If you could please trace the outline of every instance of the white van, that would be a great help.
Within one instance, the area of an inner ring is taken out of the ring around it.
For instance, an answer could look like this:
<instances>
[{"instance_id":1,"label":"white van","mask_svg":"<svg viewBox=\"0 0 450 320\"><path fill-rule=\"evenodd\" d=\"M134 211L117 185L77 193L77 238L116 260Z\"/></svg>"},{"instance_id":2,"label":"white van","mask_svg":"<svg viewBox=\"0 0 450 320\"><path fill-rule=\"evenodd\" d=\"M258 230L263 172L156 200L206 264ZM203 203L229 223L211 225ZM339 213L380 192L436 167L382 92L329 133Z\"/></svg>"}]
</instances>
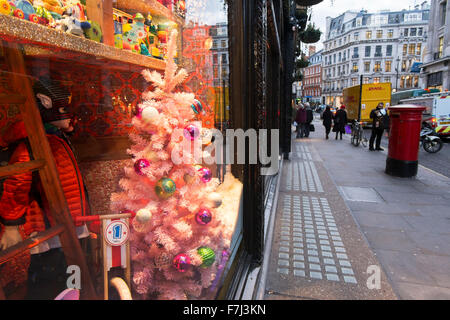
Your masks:
<instances>
[{"instance_id":1,"label":"white van","mask_svg":"<svg viewBox=\"0 0 450 320\"><path fill-rule=\"evenodd\" d=\"M419 97L400 100L399 104L410 104L424 106L426 107L426 110L424 111L423 120L430 123L436 131L440 136L450 136L450 93L446 92L447 93L443 93L424 95Z\"/></svg>"}]
</instances>

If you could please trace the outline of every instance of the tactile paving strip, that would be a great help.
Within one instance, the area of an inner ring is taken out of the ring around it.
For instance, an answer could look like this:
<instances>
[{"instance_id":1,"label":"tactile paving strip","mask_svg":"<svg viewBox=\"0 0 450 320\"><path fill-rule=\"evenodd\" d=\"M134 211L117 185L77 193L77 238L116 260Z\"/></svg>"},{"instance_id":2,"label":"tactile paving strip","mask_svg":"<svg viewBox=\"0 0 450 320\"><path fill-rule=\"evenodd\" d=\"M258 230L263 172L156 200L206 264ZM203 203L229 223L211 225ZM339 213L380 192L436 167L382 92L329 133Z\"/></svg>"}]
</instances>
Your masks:
<instances>
[{"instance_id":1,"label":"tactile paving strip","mask_svg":"<svg viewBox=\"0 0 450 320\"><path fill-rule=\"evenodd\" d=\"M311 279L325 280L357 284L352 266L347 255L345 246L340 235L327 199L322 197L293 195L285 194L281 204L283 208L280 220L281 226L278 253L278 262L277 272L286 275L292 274L296 276Z\"/></svg>"},{"instance_id":2,"label":"tactile paving strip","mask_svg":"<svg viewBox=\"0 0 450 320\"><path fill-rule=\"evenodd\" d=\"M285 185L286 191L318 192L324 192L322 184L319 177L317 169L313 161L291 161L287 166L287 176Z\"/></svg>"}]
</instances>

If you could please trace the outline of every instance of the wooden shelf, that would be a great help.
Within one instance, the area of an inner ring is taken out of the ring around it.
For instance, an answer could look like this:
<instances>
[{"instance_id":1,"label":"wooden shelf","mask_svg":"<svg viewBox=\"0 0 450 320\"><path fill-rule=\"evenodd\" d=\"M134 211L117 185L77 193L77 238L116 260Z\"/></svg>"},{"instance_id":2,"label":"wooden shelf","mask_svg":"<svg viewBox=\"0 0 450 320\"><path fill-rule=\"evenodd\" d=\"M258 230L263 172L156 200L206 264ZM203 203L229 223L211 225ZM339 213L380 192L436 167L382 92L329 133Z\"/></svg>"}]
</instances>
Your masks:
<instances>
[{"instance_id":1,"label":"wooden shelf","mask_svg":"<svg viewBox=\"0 0 450 320\"><path fill-rule=\"evenodd\" d=\"M158 70L164 70L166 65L165 61L123 50L87 39L24 20L13 17L0 14L0 38L7 41L14 41L26 44L34 44L44 48L34 50L36 55L51 56L62 59L68 59L72 54L72 58L82 58L87 63L91 62L94 64L105 64L111 67L115 65L125 64Z\"/></svg>"},{"instance_id":2,"label":"wooden shelf","mask_svg":"<svg viewBox=\"0 0 450 320\"><path fill-rule=\"evenodd\" d=\"M184 22L184 19L175 14L170 10L156 0L116 0L115 7L120 10L133 13L139 12L143 14L149 13L153 16L162 17L166 18L176 23L180 26L183 26Z\"/></svg>"}]
</instances>

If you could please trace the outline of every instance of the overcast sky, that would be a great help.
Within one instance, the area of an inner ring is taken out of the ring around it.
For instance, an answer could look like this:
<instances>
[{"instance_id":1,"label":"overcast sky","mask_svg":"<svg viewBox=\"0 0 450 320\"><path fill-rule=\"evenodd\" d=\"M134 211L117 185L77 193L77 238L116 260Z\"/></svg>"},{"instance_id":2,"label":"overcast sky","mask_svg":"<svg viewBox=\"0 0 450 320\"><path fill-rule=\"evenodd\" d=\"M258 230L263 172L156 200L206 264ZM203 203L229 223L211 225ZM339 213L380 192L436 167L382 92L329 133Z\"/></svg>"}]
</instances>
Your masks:
<instances>
[{"instance_id":1,"label":"overcast sky","mask_svg":"<svg viewBox=\"0 0 450 320\"><path fill-rule=\"evenodd\" d=\"M398 11L404 9L413 8L415 4L419 5L425 0L361 0L357 1L353 0L325 0L318 4L319 5L312 6L312 14L311 21L315 23L316 27L319 27L322 32L322 37L320 42L316 43L317 51L323 48L322 42L325 38L326 22L326 16L336 17L348 10L358 11L364 9L370 13L374 13L383 10ZM430 0L427 0L429 4Z\"/></svg>"}]
</instances>

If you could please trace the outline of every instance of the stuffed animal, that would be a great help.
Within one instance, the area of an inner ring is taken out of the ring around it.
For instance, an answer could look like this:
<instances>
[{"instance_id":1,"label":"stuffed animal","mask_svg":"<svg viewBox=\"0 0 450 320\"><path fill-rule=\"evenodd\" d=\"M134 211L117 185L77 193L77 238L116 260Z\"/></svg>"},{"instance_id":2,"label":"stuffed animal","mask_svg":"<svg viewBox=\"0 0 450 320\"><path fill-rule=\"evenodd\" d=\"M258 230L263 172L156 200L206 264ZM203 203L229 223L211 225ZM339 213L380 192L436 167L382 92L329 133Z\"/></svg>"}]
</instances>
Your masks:
<instances>
[{"instance_id":1,"label":"stuffed animal","mask_svg":"<svg viewBox=\"0 0 450 320\"><path fill-rule=\"evenodd\" d=\"M123 25L123 48L126 50L130 50L134 52L140 53L141 50L140 45L140 40L145 39L147 34L144 23L135 21L131 24L128 23Z\"/></svg>"},{"instance_id":2,"label":"stuffed animal","mask_svg":"<svg viewBox=\"0 0 450 320\"><path fill-rule=\"evenodd\" d=\"M84 36L83 25L84 27L85 22L81 23L78 19L68 16L64 16L64 17L56 22L56 29L59 30L78 36ZM90 28L90 23L89 26Z\"/></svg>"}]
</instances>

